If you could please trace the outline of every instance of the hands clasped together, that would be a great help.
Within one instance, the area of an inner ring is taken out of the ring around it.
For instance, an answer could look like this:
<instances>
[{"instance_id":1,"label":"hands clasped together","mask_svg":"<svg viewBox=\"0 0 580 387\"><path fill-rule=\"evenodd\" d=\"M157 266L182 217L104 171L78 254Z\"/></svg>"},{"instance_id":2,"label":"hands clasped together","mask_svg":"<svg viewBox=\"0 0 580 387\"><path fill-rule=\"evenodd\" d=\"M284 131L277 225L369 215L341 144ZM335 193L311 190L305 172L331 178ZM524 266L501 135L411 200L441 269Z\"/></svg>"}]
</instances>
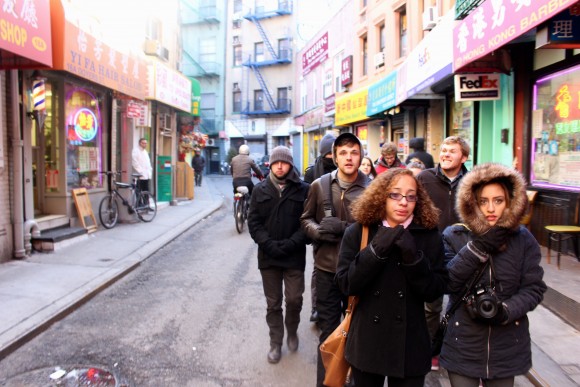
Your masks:
<instances>
[{"instance_id":1,"label":"hands clasped together","mask_svg":"<svg viewBox=\"0 0 580 387\"><path fill-rule=\"evenodd\" d=\"M382 260L387 260L396 247L400 253L403 263L410 264L416 261L417 253L416 244L414 239L410 232L401 225L392 228L391 227L379 226L379 228L372 240L369 247L377 259Z\"/></svg>"}]
</instances>

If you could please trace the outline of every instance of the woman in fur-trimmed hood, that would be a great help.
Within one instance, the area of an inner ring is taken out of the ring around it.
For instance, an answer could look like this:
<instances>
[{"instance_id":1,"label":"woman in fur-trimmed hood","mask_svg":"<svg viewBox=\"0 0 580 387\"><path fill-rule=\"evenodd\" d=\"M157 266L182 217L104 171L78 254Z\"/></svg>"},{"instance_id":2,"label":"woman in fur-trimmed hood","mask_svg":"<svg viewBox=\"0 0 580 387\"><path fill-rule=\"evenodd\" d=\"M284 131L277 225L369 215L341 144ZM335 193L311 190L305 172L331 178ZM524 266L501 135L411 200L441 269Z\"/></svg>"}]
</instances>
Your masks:
<instances>
[{"instance_id":1,"label":"woman in fur-trimmed hood","mask_svg":"<svg viewBox=\"0 0 580 387\"><path fill-rule=\"evenodd\" d=\"M444 253L441 238L437 228L439 212L422 186L409 169L393 168L377 176L351 206L351 213L357 222L347 227L340 248L336 279L340 289L345 294L358 296L359 300L353 315L346 345L346 359L351 364L354 384L364 386L383 386L385 375L393 385L422 386L431 364L430 341L424 310L424 303L432 301L444 294L447 277L444 267ZM368 227L368 246L360 250L363 226Z\"/></svg>"},{"instance_id":2,"label":"woman in fur-trimmed hood","mask_svg":"<svg viewBox=\"0 0 580 387\"><path fill-rule=\"evenodd\" d=\"M477 282L480 296L474 295L470 304L463 302L450 318L440 357L440 364L447 369L452 386L478 386L481 378L486 386L489 380L504 386L514 385L514 376L524 374L531 368L531 345L527 312L532 310L542 301L546 286L543 280L543 270L540 265L541 255L538 243L529 231L519 224L528 207L525 178L515 170L497 163L488 163L475 166L461 181L457 194L456 209L463 223L446 228L443 235L449 278L450 306L465 294L465 285L474 277L477 270L483 267L483 275Z\"/></svg>"}]
</instances>

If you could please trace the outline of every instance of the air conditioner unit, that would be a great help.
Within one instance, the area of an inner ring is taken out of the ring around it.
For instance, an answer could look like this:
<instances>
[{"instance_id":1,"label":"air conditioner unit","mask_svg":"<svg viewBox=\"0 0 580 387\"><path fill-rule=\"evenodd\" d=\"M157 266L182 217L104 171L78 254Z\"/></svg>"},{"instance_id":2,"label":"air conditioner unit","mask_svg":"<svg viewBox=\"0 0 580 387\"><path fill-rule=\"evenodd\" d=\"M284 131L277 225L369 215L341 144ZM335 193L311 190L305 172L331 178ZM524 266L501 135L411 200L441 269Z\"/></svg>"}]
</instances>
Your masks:
<instances>
[{"instance_id":1,"label":"air conditioner unit","mask_svg":"<svg viewBox=\"0 0 580 387\"><path fill-rule=\"evenodd\" d=\"M145 54L150 55L156 55L157 51L160 46L160 41L156 40L147 39L145 42L144 49Z\"/></svg>"},{"instance_id":2,"label":"air conditioner unit","mask_svg":"<svg viewBox=\"0 0 580 387\"><path fill-rule=\"evenodd\" d=\"M378 68L384 66L385 62L384 61L384 52L380 51L382 52L379 52L374 55L374 64L375 68Z\"/></svg>"},{"instance_id":3,"label":"air conditioner unit","mask_svg":"<svg viewBox=\"0 0 580 387\"><path fill-rule=\"evenodd\" d=\"M437 24L439 17L437 7L427 7L423 13L422 17L423 25L423 30L432 30Z\"/></svg>"},{"instance_id":4,"label":"air conditioner unit","mask_svg":"<svg viewBox=\"0 0 580 387\"><path fill-rule=\"evenodd\" d=\"M207 141L206 145L209 146L215 146L215 139L211 138L210 137Z\"/></svg>"}]
</instances>

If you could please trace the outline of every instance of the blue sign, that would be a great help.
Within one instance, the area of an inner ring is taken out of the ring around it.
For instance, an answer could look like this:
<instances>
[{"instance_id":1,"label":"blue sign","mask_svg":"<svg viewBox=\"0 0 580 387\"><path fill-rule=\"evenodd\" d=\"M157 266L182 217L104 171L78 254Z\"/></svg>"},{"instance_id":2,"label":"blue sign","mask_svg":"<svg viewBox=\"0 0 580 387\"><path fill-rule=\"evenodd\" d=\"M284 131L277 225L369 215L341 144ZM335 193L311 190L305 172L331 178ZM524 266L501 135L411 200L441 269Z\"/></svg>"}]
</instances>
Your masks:
<instances>
[{"instance_id":1,"label":"blue sign","mask_svg":"<svg viewBox=\"0 0 580 387\"><path fill-rule=\"evenodd\" d=\"M366 115L370 117L371 116L382 112L392 107L396 106L396 96L397 70L390 72L386 77L372 85L368 89L367 108Z\"/></svg>"}]
</instances>

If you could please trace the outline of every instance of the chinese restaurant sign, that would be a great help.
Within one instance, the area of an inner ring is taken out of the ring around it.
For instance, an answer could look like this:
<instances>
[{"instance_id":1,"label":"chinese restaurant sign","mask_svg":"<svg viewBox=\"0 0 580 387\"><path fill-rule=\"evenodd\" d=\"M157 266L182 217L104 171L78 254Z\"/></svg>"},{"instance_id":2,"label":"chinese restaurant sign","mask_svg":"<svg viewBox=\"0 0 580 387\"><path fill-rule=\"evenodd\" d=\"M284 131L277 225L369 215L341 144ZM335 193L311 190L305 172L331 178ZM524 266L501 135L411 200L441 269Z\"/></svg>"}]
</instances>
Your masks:
<instances>
[{"instance_id":1,"label":"chinese restaurant sign","mask_svg":"<svg viewBox=\"0 0 580 387\"><path fill-rule=\"evenodd\" d=\"M119 52L85 31L79 25L83 19L73 17L75 16L70 10L64 9L62 4L58 1L51 1L51 12L54 40L53 57L54 69L64 70L76 75L138 99L144 100L146 95L147 69L146 62L135 56Z\"/></svg>"},{"instance_id":2,"label":"chinese restaurant sign","mask_svg":"<svg viewBox=\"0 0 580 387\"><path fill-rule=\"evenodd\" d=\"M342 125L358 121L364 120L368 118L366 114L367 108L368 88L366 88L350 93L348 93L336 99L335 106L335 125Z\"/></svg>"},{"instance_id":3,"label":"chinese restaurant sign","mask_svg":"<svg viewBox=\"0 0 580 387\"><path fill-rule=\"evenodd\" d=\"M487 0L464 19L456 24L453 31L454 71L460 70L464 66L494 51L569 7L577 2L577 0L504 0L495 1Z\"/></svg>"},{"instance_id":4,"label":"chinese restaurant sign","mask_svg":"<svg viewBox=\"0 0 580 387\"><path fill-rule=\"evenodd\" d=\"M32 60L52 68L51 19L47 16L50 14L49 5L49 0L28 0L26 1L2 1L3 5L0 14L0 49L5 50L22 57ZM24 67L28 67L26 61L16 58L7 58L3 53L2 58L2 68L10 68L11 66Z\"/></svg>"},{"instance_id":5,"label":"chinese restaurant sign","mask_svg":"<svg viewBox=\"0 0 580 387\"><path fill-rule=\"evenodd\" d=\"M302 56L302 61L303 75L307 75L321 63L328 59L328 32L327 32L322 36L315 42L309 47L304 52Z\"/></svg>"}]
</instances>

